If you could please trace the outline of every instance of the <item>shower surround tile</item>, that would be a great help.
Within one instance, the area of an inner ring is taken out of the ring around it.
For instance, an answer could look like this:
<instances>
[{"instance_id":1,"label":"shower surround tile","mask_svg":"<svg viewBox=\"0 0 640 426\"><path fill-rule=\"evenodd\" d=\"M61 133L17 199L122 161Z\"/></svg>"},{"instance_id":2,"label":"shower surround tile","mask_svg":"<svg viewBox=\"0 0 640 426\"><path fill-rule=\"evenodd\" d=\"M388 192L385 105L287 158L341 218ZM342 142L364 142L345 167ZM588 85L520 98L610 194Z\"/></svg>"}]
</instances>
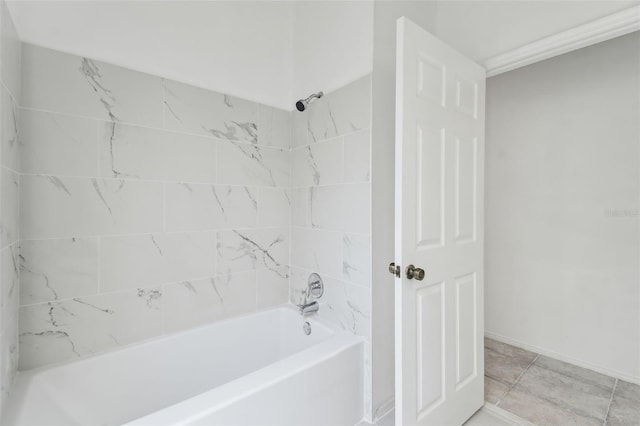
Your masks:
<instances>
[{"instance_id":1,"label":"shower surround tile","mask_svg":"<svg viewBox=\"0 0 640 426\"><path fill-rule=\"evenodd\" d=\"M21 146L18 111L20 103L20 56L21 44L5 1L0 1L0 167L0 255L0 413L4 413L12 393L18 367L18 325L20 270L19 266L20 250L20 209L20 176Z\"/></svg>"},{"instance_id":2,"label":"shower surround tile","mask_svg":"<svg viewBox=\"0 0 640 426\"><path fill-rule=\"evenodd\" d=\"M297 148L293 151L292 186L297 187L337 184L342 183L343 171L343 141L341 137L320 143Z\"/></svg>"},{"instance_id":3,"label":"shower surround tile","mask_svg":"<svg viewBox=\"0 0 640 426\"><path fill-rule=\"evenodd\" d=\"M44 240L25 240L21 242L20 271L20 304L25 305L60 300L97 294L99 290L99 246L98 237L90 238L75 238Z\"/></svg>"},{"instance_id":4,"label":"shower surround tile","mask_svg":"<svg viewBox=\"0 0 640 426\"><path fill-rule=\"evenodd\" d=\"M20 222L21 218L20 211L20 202L21 180L19 174L9 169L2 167L0 171L0 237L1 247L4 248L17 242L20 237Z\"/></svg>"},{"instance_id":5,"label":"shower surround tile","mask_svg":"<svg viewBox=\"0 0 640 426\"><path fill-rule=\"evenodd\" d=\"M370 286L371 282L371 248L370 237L356 234L343 234L343 258L342 262L343 272L342 276L344 280L364 286Z\"/></svg>"},{"instance_id":6,"label":"shower surround tile","mask_svg":"<svg viewBox=\"0 0 640 426\"><path fill-rule=\"evenodd\" d=\"M370 183L358 184L336 185L317 187L312 187L310 191L310 209L311 227L317 228L347 232L365 234L370 234L370 210L371 206L370 199Z\"/></svg>"},{"instance_id":7,"label":"shower surround tile","mask_svg":"<svg viewBox=\"0 0 640 426\"><path fill-rule=\"evenodd\" d=\"M0 103L1 107L0 116L0 132L1 138L0 155L1 165L15 171L20 171L20 161L21 153L19 137L19 115L17 103L15 99L4 86L0 86Z\"/></svg>"},{"instance_id":8,"label":"shower surround tile","mask_svg":"<svg viewBox=\"0 0 640 426\"><path fill-rule=\"evenodd\" d=\"M142 73L105 63L28 44L23 44L22 53L22 107L44 110L95 118L103 120L133 123L160 128L163 122L162 111L163 94L162 87L162 78Z\"/></svg>"},{"instance_id":9,"label":"shower surround tile","mask_svg":"<svg viewBox=\"0 0 640 426\"><path fill-rule=\"evenodd\" d=\"M20 109L20 138L22 146L21 169L22 173L67 176L99 177L99 148L97 131L99 122L97 120L54 113Z\"/></svg>"},{"instance_id":10,"label":"shower surround tile","mask_svg":"<svg viewBox=\"0 0 640 426\"><path fill-rule=\"evenodd\" d=\"M289 225L290 221L291 197L289 189L285 188L258 187L258 227L285 227Z\"/></svg>"},{"instance_id":11,"label":"shower surround tile","mask_svg":"<svg viewBox=\"0 0 640 426\"><path fill-rule=\"evenodd\" d=\"M287 228L271 228L221 231L217 233L217 274L226 275L251 270L261 270L268 269L284 278L288 277L287 267L289 254L289 234Z\"/></svg>"},{"instance_id":12,"label":"shower surround tile","mask_svg":"<svg viewBox=\"0 0 640 426\"><path fill-rule=\"evenodd\" d=\"M258 105L258 137L257 142L260 145L289 149L291 146L291 118L292 112L282 110L264 105Z\"/></svg>"},{"instance_id":13,"label":"shower surround tile","mask_svg":"<svg viewBox=\"0 0 640 426\"><path fill-rule=\"evenodd\" d=\"M305 228L293 227L291 242L292 247L291 254L291 264L292 266L309 270L335 277L342 277L342 234L335 232L330 232L319 230Z\"/></svg>"},{"instance_id":14,"label":"shower surround tile","mask_svg":"<svg viewBox=\"0 0 640 426\"><path fill-rule=\"evenodd\" d=\"M343 183L370 182L370 163L371 139L369 130L364 130L344 136Z\"/></svg>"},{"instance_id":15,"label":"shower surround tile","mask_svg":"<svg viewBox=\"0 0 640 426\"><path fill-rule=\"evenodd\" d=\"M318 300L320 307L318 313L319 317L341 329L360 336L370 336L371 318L370 307L370 289L348 283L322 274L325 290L324 295ZM293 267L291 273L292 278L291 285L291 301L295 304L302 304L303 296L309 274L315 271Z\"/></svg>"},{"instance_id":16,"label":"shower surround tile","mask_svg":"<svg viewBox=\"0 0 640 426\"><path fill-rule=\"evenodd\" d=\"M128 181L117 179L92 179L25 175L23 178L21 208L23 238L29 239L48 238L57 238L73 236L89 236L102 234L143 233L163 231L163 186L159 183Z\"/></svg>"},{"instance_id":17,"label":"shower surround tile","mask_svg":"<svg viewBox=\"0 0 640 426\"><path fill-rule=\"evenodd\" d=\"M181 183L166 183L166 231L197 231L221 229L236 227L255 227L257 223L258 206L257 197L257 189L253 187Z\"/></svg>"},{"instance_id":18,"label":"shower surround tile","mask_svg":"<svg viewBox=\"0 0 640 426\"><path fill-rule=\"evenodd\" d=\"M172 332L208 323L255 310L256 306L256 280L254 271L247 271L231 275L221 276L199 280L187 281L165 285L164 290L166 299L165 308L164 326L166 332Z\"/></svg>"},{"instance_id":19,"label":"shower surround tile","mask_svg":"<svg viewBox=\"0 0 640 426\"><path fill-rule=\"evenodd\" d=\"M313 103L302 113L294 113L294 121L298 121L294 126L295 146L301 146L322 141L364 129L370 128L371 104L371 76L368 75L333 92L327 94L319 101ZM306 133L300 130L306 128Z\"/></svg>"},{"instance_id":20,"label":"shower surround tile","mask_svg":"<svg viewBox=\"0 0 640 426\"><path fill-rule=\"evenodd\" d=\"M291 153L287 151L243 143L227 141L221 141L218 146L218 183L225 184L288 187L290 178L290 163Z\"/></svg>"},{"instance_id":21,"label":"shower surround tile","mask_svg":"<svg viewBox=\"0 0 640 426\"><path fill-rule=\"evenodd\" d=\"M55 302L20 307L20 329L19 334L21 349L20 368L25 370L46 364L90 355L133 342L160 335L162 331L162 292L160 286L143 289L98 295Z\"/></svg>"},{"instance_id":22,"label":"shower surround tile","mask_svg":"<svg viewBox=\"0 0 640 426\"><path fill-rule=\"evenodd\" d=\"M100 276L101 290L105 292L160 285L166 283L190 280L213 276L215 271L215 232L198 232L196 233L180 233L109 237L101 237L100 256L101 272Z\"/></svg>"},{"instance_id":23,"label":"shower surround tile","mask_svg":"<svg viewBox=\"0 0 640 426\"><path fill-rule=\"evenodd\" d=\"M258 105L252 102L181 83L165 79L164 86L164 107L165 129L210 136L220 139L232 141L242 141L252 143L256 143L258 139L258 126L257 121Z\"/></svg>"},{"instance_id":24,"label":"shower surround tile","mask_svg":"<svg viewBox=\"0 0 640 426\"><path fill-rule=\"evenodd\" d=\"M187 182L216 183L216 143L213 139L112 122L104 122L99 126L100 134L100 168L102 177L143 179Z\"/></svg>"}]
</instances>

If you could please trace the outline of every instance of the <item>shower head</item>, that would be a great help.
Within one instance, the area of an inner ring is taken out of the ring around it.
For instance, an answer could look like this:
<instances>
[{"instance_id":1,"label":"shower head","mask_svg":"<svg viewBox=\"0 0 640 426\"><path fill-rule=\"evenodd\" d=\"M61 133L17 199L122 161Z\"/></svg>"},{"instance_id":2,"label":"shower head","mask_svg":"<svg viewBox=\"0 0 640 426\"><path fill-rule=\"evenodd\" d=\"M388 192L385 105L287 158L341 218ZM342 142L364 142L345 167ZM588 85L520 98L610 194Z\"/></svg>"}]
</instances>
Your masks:
<instances>
[{"instance_id":1,"label":"shower head","mask_svg":"<svg viewBox=\"0 0 640 426\"><path fill-rule=\"evenodd\" d=\"M312 94L308 97L305 99L301 99L296 102L296 106L297 110L301 112L305 111L306 108L309 103L315 98L320 98L323 96L323 92L321 90L320 92Z\"/></svg>"}]
</instances>

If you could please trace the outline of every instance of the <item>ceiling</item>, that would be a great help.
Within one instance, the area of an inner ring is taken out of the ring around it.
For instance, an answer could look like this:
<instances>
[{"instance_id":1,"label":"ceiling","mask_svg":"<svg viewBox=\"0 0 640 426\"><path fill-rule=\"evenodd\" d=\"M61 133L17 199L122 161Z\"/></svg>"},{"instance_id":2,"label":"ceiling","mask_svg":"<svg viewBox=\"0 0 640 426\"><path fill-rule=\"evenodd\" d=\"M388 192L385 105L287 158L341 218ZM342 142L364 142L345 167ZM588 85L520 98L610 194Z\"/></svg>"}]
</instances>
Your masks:
<instances>
[{"instance_id":1,"label":"ceiling","mask_svg":"<svg viewBox=\"0 0 640 426\"><path fill-rule=\"evenodd\" d=\"M319 31L311 16L296 13L296 4L312 5L310 1L200 1L90 0L60 1L8 0L8 5L20 36L23 41L116 64L280 107L291 107L291 100L300 93L293 93L292 83L296 78L295 60L313 61L315 57L300 46L301 31ZM435 34L465 54L480 62L492 56L640 3L640 1L593 0L589 1L569 0L543 1L508 0L497 1L479 0L432 0L437 7ZM326 16L339 16L343 22L322 23L322 31L326 29L329 41L334 32L343 40L347 37L362 38L361 31L366 25L359 13L347 13L350 3L342 1L346 13L335 15L335 10ZM355 45L346 41L323 48L335 50ZM349 61L349 52L341 52L340 61ZM325 3L335 9L339 2ZM315 6L322 9L322 1L316 1ZM335 68L343 64L323 65ZM305 70L314 69L312 62ZM357 46L367 42L359 40Z\"/></svg>"}]
</instances>

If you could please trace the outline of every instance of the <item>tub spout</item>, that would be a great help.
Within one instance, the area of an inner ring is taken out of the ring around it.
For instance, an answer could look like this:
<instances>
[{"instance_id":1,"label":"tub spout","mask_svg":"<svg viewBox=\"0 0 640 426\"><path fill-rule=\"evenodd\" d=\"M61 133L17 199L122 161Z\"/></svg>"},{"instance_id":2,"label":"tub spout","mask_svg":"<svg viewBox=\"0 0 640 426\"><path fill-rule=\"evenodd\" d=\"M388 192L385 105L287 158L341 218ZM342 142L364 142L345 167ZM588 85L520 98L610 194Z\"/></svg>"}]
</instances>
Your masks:
<instances>
[{"instance_id":1,"label":"tub spout","mask_svg":"<svg viewBox=\"0 0 640 426\"><path fill-rule=\"evenodd\" d=\"M301 314L303 317L309 315L313 314L319 310L319 304L316 300L312 302L303 304L298 306Z\"/></svg>"}]
</instances>

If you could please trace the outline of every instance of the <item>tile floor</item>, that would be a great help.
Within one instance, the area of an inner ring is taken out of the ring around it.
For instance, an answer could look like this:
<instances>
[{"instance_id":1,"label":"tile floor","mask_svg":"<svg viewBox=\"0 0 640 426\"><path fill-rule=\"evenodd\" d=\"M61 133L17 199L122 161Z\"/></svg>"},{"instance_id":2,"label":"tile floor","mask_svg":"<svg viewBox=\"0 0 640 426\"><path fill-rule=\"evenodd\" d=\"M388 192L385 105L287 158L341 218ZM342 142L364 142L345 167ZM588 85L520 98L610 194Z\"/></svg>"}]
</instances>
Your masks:
<instances>
[{"instance_id":1,"label":"tile floor","mask_svg":"<svg viewBox=\"0 0 640 426\"><path fill-rule=\"evenodd\" d=\"M485 399L487 404L492 404L531 422L536 425L581 426L640 426L640 386L617 379L490 339L485 339Z\"/></svg>"},{"instance_id":2,"label":"tile floor","mask_svg":"<svg viewBox=\"0 0 640 426\"><path fill-rule=\"evenodd\" d=\"M504 426L508 425L563 426L640 426L640 386L617 379L487 338L485 342L485 406L467 421L464 426ZM394 426L393 411L377 422L375 426ZM369 426L369 423L363 422L356 426Z\"/></svg>"}]
</instances>

